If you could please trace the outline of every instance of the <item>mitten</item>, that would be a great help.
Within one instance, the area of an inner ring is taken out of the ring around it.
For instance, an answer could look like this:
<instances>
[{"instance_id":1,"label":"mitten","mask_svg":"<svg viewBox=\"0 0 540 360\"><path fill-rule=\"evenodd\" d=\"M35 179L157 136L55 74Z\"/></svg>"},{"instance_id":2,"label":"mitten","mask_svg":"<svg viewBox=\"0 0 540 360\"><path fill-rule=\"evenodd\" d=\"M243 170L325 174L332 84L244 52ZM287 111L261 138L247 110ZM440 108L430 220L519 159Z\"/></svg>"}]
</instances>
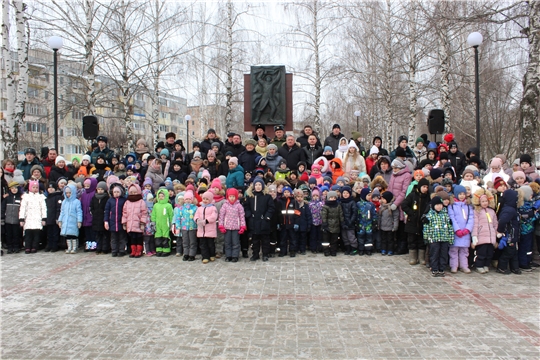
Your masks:
<instances>
[{"instance_id":1,"label":"mitten","mask_svg":"<svg viewBox=\"0 0 540 360\"><path fill-rule=\"evenodd\" d=\"M424 214L421 218L422 223L427 224L431 223L430 222L429 218L425 215Z\"/></svg>"},{"instance_id":2,"label":"mitten","mask_svg":"<svg viewBox=\"0 0 540 360\"><path fill-rule=\"evenodd\" d=\"M505 248L507 245L507 239L506 237L502 237L500 240L498 248L501 250Z\"/></svg>"},{"instance_id":3,"label":"mitten","mask_svg":"<svg viewBox=\"0 0 540 360\"><path fill-rule=\"evenodd\" d=\"M472 245L475 246L478 244L478 237L476 236L472 236Z\"/></svg>"},{"instance_id":4,"label":"mitten","mask_svg":"<svg viewBox=\"0 0 540 360\"><path fill-rule=\"evenodd\" d=\"M455 231L455 234L460 238L464 236L463 232L464 231L460 229L460 230Z\"/></svg>"},{"instance_id":5,"label":"mitten","mask_svg":"<svg viewBox=\"0 0 540 360\"><path fill-rule=\"evenodd\" d=\"M327 223L323 223L322 226L322 231L326 233L327 232L329 232L329 228Z\"/></svg>"},{"instance_id":6,"label":"mitten","mask_svg":"<svg viewBox=\"0 0 540 360\"><path fill-rule=\"evenodd\" d=\"M295 224L293 228L294 228L294 231L299 231L299 225L297 224Z\"/></svg>"},{"instance_id":7,"label":"mitten","mask_svg":"<svg viewBox=\"0 0 540 360\"><path fill-rule=\"evenodd\" d=\"M390 208L393 212L394 211L397 209L397 206L394 204L391 204Z\"/></svg>"},{"instance_id":8,"label":"mitten","mask_svg":"<svg viewBox=\"0 0 540 360\"><path fill-rule=\"evenodd\" d=\"M218 228L221 233L224 234L226 233L226 230L224 226L220 225Z\"/></svg>"},{"instance_id":9,"label":"mitten","mask_svg":"<svg viewBox=\"0 0 540 360\"><path fill-rule=\"evenodd\" d=\"M471 232L467 229L464 229L463 232L463 236L469 235L470 233Z\"/></svg>"},{"instance_id":10,"label":"mitten","mask_svg":"<svg viewBox=\"0 0 540 360\"><path fill-rule=\"evenodd\" d=\"M239 229L238 233L241 234L242 234L248 229L244 226L243 226Z\"/></svg>"}]
</instances>

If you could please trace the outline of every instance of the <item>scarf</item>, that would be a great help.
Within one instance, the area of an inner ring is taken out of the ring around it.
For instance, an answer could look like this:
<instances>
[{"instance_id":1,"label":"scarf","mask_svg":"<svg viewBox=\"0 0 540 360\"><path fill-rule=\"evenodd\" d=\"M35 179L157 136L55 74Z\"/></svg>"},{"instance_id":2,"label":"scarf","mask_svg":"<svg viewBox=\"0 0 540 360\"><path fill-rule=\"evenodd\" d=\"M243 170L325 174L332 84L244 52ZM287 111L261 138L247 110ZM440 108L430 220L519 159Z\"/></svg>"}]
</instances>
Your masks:
<instances>
[{"instance_id":1,"label":"scarf","mask_svg":"<svg viewBox=\"0 0 540 360\"><path fill-rule=\"evenodd\" d=\"M142 195L140 194L136 194L134 195L128 195L127 200L131 202L135 202L141 200L142 200Z\"/></svg>"}]
</instances>

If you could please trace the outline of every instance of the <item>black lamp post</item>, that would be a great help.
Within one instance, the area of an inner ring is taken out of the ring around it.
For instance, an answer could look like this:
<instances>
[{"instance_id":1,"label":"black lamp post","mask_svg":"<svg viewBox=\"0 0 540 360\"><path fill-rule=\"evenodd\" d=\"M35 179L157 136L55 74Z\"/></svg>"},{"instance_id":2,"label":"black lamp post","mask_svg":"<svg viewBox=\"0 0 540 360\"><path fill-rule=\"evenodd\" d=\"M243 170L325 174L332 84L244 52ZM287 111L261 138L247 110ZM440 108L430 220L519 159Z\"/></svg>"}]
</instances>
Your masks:
<instances>
[{"instance_id":1,"label":"black lamp post","mask_svg":"<svg viewBox=\"0 0 540 360\"><path fill-rule=\"evenodd\" d=\"M51 47L53 51L54 73L53 72L54 95L54 105L53 109L54 115L54 146L59 154L58 139L58 103L57 74L57 52L62 48L63 44L63 38L56 36L51 36L48 40L49 47Z\"/></svg>"},{"instance_id":2,"label":"black lamp post","mask_svg":"<svg viewBox=\"0 0 540 360\"><path fill-rule=\"evenodd\" d=\"M474 48L475 54L475 83L476 117L476 146L480 151L480 137L481 139L480 130L480 105L479 82L479 64L478 47L482 44L483 40L482 35L478 32L473 32L468 36L467 40L468 44Z\"/></svg>"},{"instance_id":3,"label":"black lamp post","mask_svg":"<svg viewBox=\"0 0 540 360\"><path fill-rule=\"evenodd\" d=\"M356 130L359 131L359 118L361 113L358 110L354 112L354 114L356 117Z\"/></svg>"},{"instance_id":4,"label":"black lamp post","mask_svg":"<svg viewBox=\"0 0 540 360\"><path fill-rule=\"evenodd\" d=\"M189 153L189 123L191 119L191 117L190 115L186 115L185 118L187 126L186 143L186 153Z\"/></svg>"}]
</instances>

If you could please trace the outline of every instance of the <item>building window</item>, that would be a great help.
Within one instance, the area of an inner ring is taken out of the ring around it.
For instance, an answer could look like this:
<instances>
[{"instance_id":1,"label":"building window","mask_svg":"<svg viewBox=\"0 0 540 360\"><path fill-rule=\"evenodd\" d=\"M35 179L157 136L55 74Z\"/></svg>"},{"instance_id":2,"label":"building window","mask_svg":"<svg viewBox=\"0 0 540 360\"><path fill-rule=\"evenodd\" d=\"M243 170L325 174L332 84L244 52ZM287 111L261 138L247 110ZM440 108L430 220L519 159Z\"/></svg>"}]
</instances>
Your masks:
<instances>
[{"instance_id":1,"label":"building window","mask_svg":"<svg viewBox=\"0 0 540 360\"><path fill-rule=\"evenodd\" d=\"M28 88L28 97L36 98L39 97L39 90L37 88L29 87Z\"/></svg>"},{"instance_id":2,"label":"building window","mask_svg":"<svg viewBox=\"0 0 540 360\"><path fill-rule=\"evenodd\" d=\"M176 133L177 133L178 129L177 126L171 126L171 132Z\"/></svg>"},{"instance_id":3,"label":"building window","mask_svg":"<svg viewBox=\"0 0 540 360\"><path fill-rule=\"evenodd\" d=\"M82 119L84 115L85 114L81 111L73 110L72 113L72 119L77 120L82 120Z\"/></svg>"},{"instance_id":4,"label":"building window","mask_svg":"<svg viewBox=\"0 0 540 360\"><path fill-rule=\"evenodd\" d=\"M46 115L47 113L45 108L44 107L37 104L31 103L27 103L25 107L26 113L26 114L31 115L37 116Z\"/></svg>"},{"instance_id":5,"label":"building window","mask_svg":"<svg viewBox=\"0 0 540 360\"><path fill-rule=\"evenodd\" d=\"M145 130L145 124L143 123L135 122L131 123L133 124L133 129L136 130Z\"/></svg>"},{"instance_id":6,"label":"building window","mask_svg":"<svg viewBox=\"0 0 540 360\"><path fill-rule=\"evenodd\" d=\"M161 125L160 123L159 127L159 131L166 132L168 132L168 126L164 125Z\"/></svg>"},{"instance_id":7,"label":"building window","mask_svg":"<svg viewBox=\"0 0 540 360\"><path fill-rule=\"evenodd\" d=\"M70 154L80 154L85 152L83 146L70 144L71 145L67 145L67 153Z\"/></svg>"},{"instance_id":8,"label":"building window","mask_svg":"<svg viewBox=\"0 0 540 360\"><path fill-rule=\"evenodd\" d=\"M63 129L59 129L59 136L63 137L64 135L64 130Z\"/></svg>"},{"instance_id":9,"label":"building window","mask_svg":"<svg viewBox=\"0 0 540 360\"><path fill-rule=\"evenodd\" d=\"M47 128L46 124L36 123L27 122L26 125L26 131L29 132L43 133L47 133Z\"/></svg>"}]
</instances>

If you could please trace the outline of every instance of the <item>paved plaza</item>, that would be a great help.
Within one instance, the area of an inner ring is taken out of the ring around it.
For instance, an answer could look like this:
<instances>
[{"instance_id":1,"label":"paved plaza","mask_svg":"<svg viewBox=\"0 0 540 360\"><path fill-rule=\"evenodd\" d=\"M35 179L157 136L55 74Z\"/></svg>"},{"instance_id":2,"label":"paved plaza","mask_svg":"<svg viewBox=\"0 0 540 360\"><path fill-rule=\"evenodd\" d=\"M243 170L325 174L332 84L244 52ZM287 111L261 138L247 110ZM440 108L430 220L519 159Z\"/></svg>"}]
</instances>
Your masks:
<instances>
[{"instance_id":1,"label":"paved plaza","mask_svg":"<svg viewBox=\"0 0 540 360\"><path fill-rule=\"evenodd\" d=\"M179 257L130 259L83 253L72 255L39 252L31 255L20 254L3 256L1 260L2 280L1 359L140 359L189 358L255 359L306 358L311 359L406 358L459 359L481 358L536 359L540 358L540 270L520 275L462 273L434 279L423 265L410 266L406 256L384 257L380 255L351 257L340 254L334 258L311 254L294 258L274 258L265 263L241 259L239 263L226 263L221 259L206 265L199 262L183 262Z\"/></svg>"}]
</instances>

